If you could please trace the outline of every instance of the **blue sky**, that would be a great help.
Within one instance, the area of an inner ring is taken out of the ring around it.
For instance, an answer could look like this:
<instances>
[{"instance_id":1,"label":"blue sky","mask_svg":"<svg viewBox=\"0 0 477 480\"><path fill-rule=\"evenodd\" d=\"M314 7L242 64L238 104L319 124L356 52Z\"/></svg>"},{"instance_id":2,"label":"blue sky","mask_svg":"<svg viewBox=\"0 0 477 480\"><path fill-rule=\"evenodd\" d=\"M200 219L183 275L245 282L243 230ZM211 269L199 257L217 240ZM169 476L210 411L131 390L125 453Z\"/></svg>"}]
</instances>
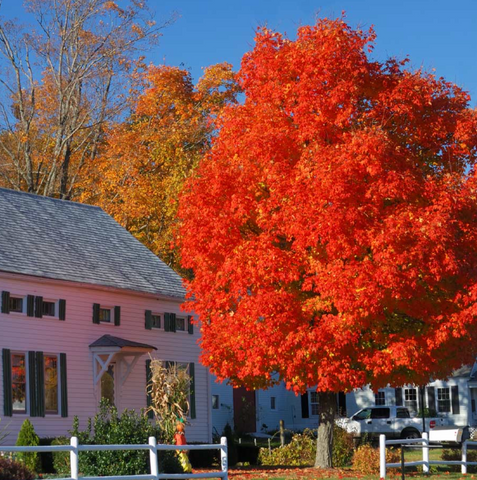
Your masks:
<instances>
[{"instance_id":1,"label":"blue sky","mask_svg":"<svg viewBox=\"0 0 477 480\"><path fill-rule=\"evenodd\" d=\"M160 44L148 54L148 59L156 64L181 65L189 69L196 80L201 76L201 68L218 62L227 61L239 68L242 55L253 47L254 29L259 25L265 25L294 37L297 26L314 23L317 16L338 17L344 9L348 23L354 26L368 27L374 25L377 35L375 57L382 60L390 56L402 57L409 55L412 64L415 68L422 66L429 70L436 68L436 74L458 84L471 93L473 106L477 105L477 0L242 0L150 0L159 20L167 18L174 10L180 15L176 23L164 30ZM0 12L4 17L22 16L21 3L14 0L4 0Z\"/></svg>"}]
</instances>

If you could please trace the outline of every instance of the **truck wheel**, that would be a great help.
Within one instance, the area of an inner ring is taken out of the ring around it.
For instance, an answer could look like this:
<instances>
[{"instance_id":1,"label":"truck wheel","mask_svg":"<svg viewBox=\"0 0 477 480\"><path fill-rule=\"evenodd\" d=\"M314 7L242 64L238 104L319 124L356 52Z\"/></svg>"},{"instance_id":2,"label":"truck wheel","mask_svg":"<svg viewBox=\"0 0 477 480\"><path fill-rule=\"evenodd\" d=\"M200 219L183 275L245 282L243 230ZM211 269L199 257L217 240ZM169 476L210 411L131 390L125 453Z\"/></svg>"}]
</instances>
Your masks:
<instances>
[{"instance_id":1,"label":"truck wheel","mask_svg":"<svg viewBox=\"0 0 477 480\"><path fill-rule=\"evenodd\" d=\"M402 431L401 436L402 439L412 439L421 438L420 432L418 430L411 428L410 428Z\"/></svg>"}]
</instances>

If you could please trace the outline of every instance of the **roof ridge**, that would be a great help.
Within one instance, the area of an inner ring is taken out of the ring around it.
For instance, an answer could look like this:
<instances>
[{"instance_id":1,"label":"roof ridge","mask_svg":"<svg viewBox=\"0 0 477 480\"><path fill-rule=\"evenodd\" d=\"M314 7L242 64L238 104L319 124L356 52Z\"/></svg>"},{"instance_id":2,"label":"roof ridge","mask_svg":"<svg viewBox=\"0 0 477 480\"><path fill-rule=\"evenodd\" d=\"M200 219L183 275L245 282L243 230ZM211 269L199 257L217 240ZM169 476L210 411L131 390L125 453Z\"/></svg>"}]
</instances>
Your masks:
<instances>
[{"instance_id":1,"label":"roof ridge","mask_svg":"<svg viewBox=\"0 0 477 480\"><path fill-rule=\"evenodd\" d=\"M35 193L22 191L18 190L9 189L4 187L0 187L0 194L2 191L11 194L16 194L24 196L28 196L44 200L48 200L56 202L61 202L66 203L73 206L77 206L96 209L103 210L101 207L94 205L79 202L70 200L62 199L41 195Z\"/></svg>"}]
</instances>

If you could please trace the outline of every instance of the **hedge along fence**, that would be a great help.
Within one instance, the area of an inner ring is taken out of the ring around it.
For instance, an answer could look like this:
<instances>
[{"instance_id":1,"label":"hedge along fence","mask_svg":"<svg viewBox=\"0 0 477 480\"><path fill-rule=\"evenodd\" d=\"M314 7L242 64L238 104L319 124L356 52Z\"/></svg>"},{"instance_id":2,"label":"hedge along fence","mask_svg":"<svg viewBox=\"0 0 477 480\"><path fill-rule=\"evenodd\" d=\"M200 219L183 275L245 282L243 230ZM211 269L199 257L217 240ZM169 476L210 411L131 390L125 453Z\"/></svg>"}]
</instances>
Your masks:
<instances>
[{"instance_id":1,"label":"hedge along fence","mask_svg":"<svg viewBox=\"0 0 477 480\"><path fill-rule=\"evenodd\" d=\"M188 445L181 446L177 445L173 445L157 444L156 437L149 437L149 443L144 445L79 445L77 437L71 437L69 445L23 447L5 446L0 446L0 451L9 452L20 452L24 453L33 452L70 452L71 476L65 479L57 479L61 480L103 480L104 477L80 477L78 469L79 462L78 458L81 451L135 450L149 450L150 456L150 473L138 475L131 475L109 476L107 480L152 480L173 479L218 478L228 480L227 439L222 436L220 444ZM206 472L195 474L185 474L159 473L159 451L200 450L208 450L211 449L216 449L220 450L221 456L221 471L213 472Z\"/></svg>"}]
</instances>

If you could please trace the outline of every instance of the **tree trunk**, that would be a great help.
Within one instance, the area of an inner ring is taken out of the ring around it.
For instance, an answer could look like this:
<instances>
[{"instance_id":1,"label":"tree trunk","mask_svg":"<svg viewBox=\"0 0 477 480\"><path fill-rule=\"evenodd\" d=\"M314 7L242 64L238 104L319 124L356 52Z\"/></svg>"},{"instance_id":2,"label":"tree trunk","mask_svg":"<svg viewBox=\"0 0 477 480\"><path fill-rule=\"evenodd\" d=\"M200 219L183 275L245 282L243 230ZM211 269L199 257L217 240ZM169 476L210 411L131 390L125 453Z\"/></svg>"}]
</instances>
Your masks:
<instances>
[{"instance_id":1,"label":"tree trunk","mask_svg":"<svg viewBox=\"0 0 477 480\"><path fill-rule=\"evenodd\" d=\"M319 421L316 456L315 461L315 467L326 468L332 468L332 455L333 429L337 406L336 394L329 392L318 392L319 417Z\"/></svg>"}]
</instances>

